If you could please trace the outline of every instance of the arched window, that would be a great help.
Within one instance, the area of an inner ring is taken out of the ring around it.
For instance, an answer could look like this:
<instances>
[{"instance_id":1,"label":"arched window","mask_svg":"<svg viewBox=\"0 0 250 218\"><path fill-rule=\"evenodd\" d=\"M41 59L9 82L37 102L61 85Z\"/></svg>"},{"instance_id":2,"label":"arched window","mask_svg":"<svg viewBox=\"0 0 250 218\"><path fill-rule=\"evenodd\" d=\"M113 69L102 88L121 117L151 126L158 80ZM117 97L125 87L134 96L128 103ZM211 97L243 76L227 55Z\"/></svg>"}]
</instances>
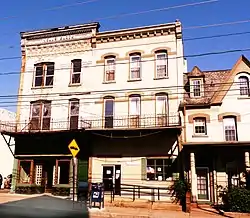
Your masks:
<instances>
[{"instance_id":1,"label":"arched window","mask_svg":"<svg viewBox=\"0 0 250 218\"><path fill-rule=\"evenodd\" d=\"M105 59L105 76L104 81L106 82L115 81L115 71L116 61L116 57L112 55L108 56L106 56Z\"/></svg>"},{"instance_id":2,"label":"arched window","mask_svg":"<svg viewBox=\"0 0 250 218\"><path fill-rule=\"evenodd\" d=\"M167 125L168 117L168 97L167 93L157 93L156 96L156 104L155 102L156 110L156 124L159 126L165 126Z\"/></svg>"},{"instance_id":3,"label":"arched window","mask_svg":"<svg viewBox=\"0 0 250 218\"><path fill-rule=\"evenodd\" d=\"M155 60L156 74L156 78L164 78L168 76L168 55L166 50L159 50L155 52Z\"/></svg>"},{"instance_id":4,"label":"arched window","mask_svg":"<svg viewBox=\"0 0 250 218\"><path fill-rule=\"evenodd\" d=\"M141 54L139 53L134 53L130 54L130 79L132 80L136 80L141 78Z\"/></svg>"},{"instance_id":5,"label":"arched window","mask_svg":"<svg viewBox=\"0 0 250 218\"><path fill-rule=\"evenodd\" d=\"M247 76L240 76L239 78L240 94L241 95L249 95L249 80Z\"/></svg>"}]
</instances>

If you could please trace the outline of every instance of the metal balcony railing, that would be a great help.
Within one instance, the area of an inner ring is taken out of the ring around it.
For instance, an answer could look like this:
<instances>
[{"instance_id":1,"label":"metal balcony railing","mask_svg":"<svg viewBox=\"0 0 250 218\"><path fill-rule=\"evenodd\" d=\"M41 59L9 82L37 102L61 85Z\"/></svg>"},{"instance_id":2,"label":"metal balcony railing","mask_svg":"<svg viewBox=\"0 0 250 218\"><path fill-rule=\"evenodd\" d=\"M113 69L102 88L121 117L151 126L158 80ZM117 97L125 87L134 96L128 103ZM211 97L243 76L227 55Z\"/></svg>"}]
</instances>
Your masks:
<instances>
[{"instance_id":1,"label":"metal balcony railing","mask_svg":"<svg viewBox=\"0 0 250 218\"><path fill-rule=\"evenodd\" d=\"M80 117L78 118L64 119L60 119L46 118L42 120L38 119L34 119L17 122L8 122L0 121L0 132L25 132L48 131L61 131L65 130L88 129L125 129L148 128L153 128L176 127L181 126L181 122L180 118L179 113L172 113L169 115L141 115L119 116L108 116L104 117L84 118Z\"/></svg>"}]
</instances>

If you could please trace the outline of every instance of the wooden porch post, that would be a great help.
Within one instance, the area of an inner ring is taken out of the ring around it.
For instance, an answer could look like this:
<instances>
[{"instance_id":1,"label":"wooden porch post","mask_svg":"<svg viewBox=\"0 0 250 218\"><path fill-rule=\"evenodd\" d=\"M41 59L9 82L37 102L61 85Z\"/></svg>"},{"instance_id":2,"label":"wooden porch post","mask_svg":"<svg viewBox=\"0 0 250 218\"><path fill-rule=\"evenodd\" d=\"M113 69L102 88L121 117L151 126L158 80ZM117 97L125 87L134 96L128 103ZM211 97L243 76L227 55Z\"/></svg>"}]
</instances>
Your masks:
<instances>
[{"instance_id":1,"label":"wooden porch post","mask_svg":"<svg viewBox=\"0 0 250 218\"><path fill-rule=\"evenodd\" d=\"M58 183L58 165L59 167L58 159L56 159L55 172L54 185L57 185Z\"/></svg>"},{"instance_id":2,"label":"wooden porch post","mask_svg":"<svg viewBox=\"0 0 250 218\"><path fill-rule=\"evenodd\" d=\"M34 180L34 160L31 161L30 174L30 179L29 183L32 184L33 184Z\"/></svg>"}]
</instances>

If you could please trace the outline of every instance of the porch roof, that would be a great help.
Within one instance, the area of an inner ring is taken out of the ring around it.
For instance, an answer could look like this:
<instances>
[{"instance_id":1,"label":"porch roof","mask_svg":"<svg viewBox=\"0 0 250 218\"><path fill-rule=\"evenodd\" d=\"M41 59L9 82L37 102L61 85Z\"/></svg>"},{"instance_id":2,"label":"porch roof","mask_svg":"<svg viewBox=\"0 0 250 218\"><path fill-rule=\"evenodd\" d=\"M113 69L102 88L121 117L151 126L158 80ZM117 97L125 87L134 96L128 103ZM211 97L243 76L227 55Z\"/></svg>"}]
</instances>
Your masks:
<instances>
[{"instance_id":1,"label":"porch roof","mask_svg":"<svg viewBox=\"0 0 250 218\"><path fill-rule=\"evenodd\" d=\"M235 147L239 146L243 146L242 147L246 146L250 146L250 141L225 141L221 142L187 142L183 143L183 146L187 147L190 146L237 146Z\"/></svg>"},{"instance_id":2,"label":"porch roof","mask_svg":"<svg viewBox=\"0 0 250 218\"><path fill-rule=\"evenodd\" d=\"M84 129L74 129L76 130L71 129L70 130L66 130L50 131L27 131L19 132L5 131L1 131L2 136L3 135L7 135L11 137L28 136L44 136L56 134L58 135L61 134L65 134L65 133L69 134L83 132L86 130Z\"/></svg>"}]
</instances>

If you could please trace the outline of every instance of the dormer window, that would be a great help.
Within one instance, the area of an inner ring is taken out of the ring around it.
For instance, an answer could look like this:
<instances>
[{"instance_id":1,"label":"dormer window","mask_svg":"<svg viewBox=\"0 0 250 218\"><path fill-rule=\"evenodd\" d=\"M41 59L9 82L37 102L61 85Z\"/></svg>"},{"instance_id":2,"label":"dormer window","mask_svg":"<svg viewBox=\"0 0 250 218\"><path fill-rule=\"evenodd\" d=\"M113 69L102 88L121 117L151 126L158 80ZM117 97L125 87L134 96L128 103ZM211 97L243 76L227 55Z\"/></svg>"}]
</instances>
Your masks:
<instances>
[{"instance_id":1,"label":"dormer window","mask_svg":"<svg viewBox=\"0 0 250 218\"><path fill-rule=\"evenodd\" d=\"M240 76L239 79L239 85L240 91L240 95L249 95L249 80L247 76Z\"/></svg>"},{"instance_id":2,"label":"dormer window","mask_svg":"<svg viewBox=\"0 0 250 218\"><path fill-rule=\"evenodd\" d=\"M193 97L198 98L203 96L203 83L202 79L198 78L200 79L196 78L198 79L194 78L196 79L190 79L190 96Z\"/></svg>"}]
</instances>

